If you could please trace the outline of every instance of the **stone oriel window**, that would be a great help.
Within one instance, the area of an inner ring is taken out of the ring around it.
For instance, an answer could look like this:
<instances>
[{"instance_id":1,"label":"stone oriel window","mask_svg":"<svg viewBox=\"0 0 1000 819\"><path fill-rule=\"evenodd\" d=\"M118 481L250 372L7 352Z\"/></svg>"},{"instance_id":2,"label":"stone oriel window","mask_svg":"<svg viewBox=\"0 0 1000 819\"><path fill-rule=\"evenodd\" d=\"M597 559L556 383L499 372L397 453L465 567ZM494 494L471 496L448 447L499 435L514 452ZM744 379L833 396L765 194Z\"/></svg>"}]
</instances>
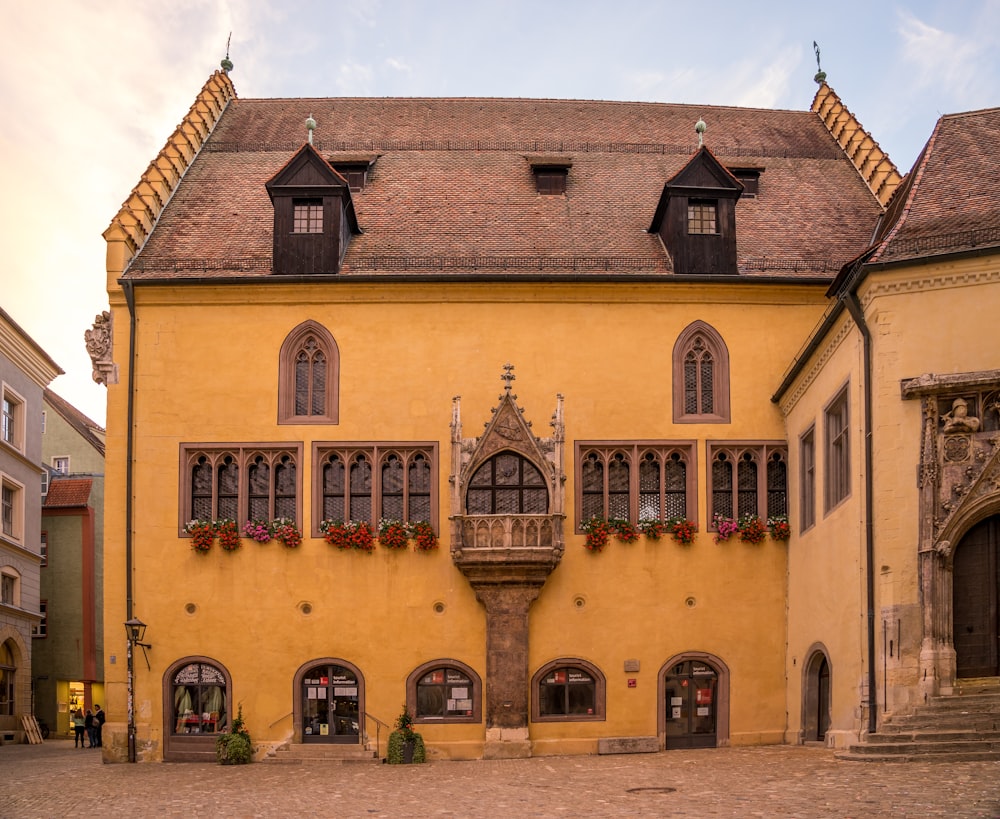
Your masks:
<instances>
[{"instance_id":1,"label":"stone oriel window","mask_svg":"<svg viewBox=\"0 0 1000 819\"><path fill-rule=\"evenodd\" d=\"M415 715L415 721L419 723L480 723L482 719L482 684L479 675L467 665L451 658L424 663L409 675L406 686L408 710Z\"/></svg>"},{"instance_id":2,"label":"stone oriel window","mask_svg":"<svg viewBox=\"0 0 1000 819\"><path fill-rule=\"evenodd\" d=\"M745 515L755 515L763 519L775 515L787 515L787 446L782 442L758 442L750 443L709 441L707 445L710 470L709 496L711 500L709 522L717 515L735 520Z\"/></svg>"},{"instance_id":3,"label":"stone oriel window","mask_svg":"<svg viewBox=\"0 0 1000 819\"><path fill-rule=\"evenodd\" d=\"M672 442L668 441L596 442L578 441L576 445L577 487L576 507L579 511L577 527L593 517L628 520L634 523L644 520L665 520L679 515L695 521L697 516L695 443L691 441Z\"/></svg>"},{"instance_id":4,"label":"stone oriel window","mask_svg":"<svg viewBox=\"0 0 1000 819\"><path fill-rule=\"evenodd\" d=\"M536 672L531 681L532 718L533 722L556 721L604 721L606 714L606 680L598 667L584 660L573 658L566 658L549 662Z\"/></svg>"},{"instance_id":5,"label":"stone oriel window","mask_svg":"<svg viewBox=\"0 0 1000 819\"><path fill-rule=\"evenodd\" d=\"M514 452L505 451L497 454L479 466L469 481L466 494L466 513L470 515L548 514L548 489L543 475L530 460Z\"/></svg>"},{"instance_id":6,"label":"stone oriel window","mask_svg":"<svg viewBox=\"0 0 1000 819\"><path fill-rule=\"evenodd\" d=\"M301 446L284 444L181 444L181 497L179 527L182 534L186 522L194 519L207 520L234 519L238 524L250 519L272 520L283 516L298 521L300 517L301 484L298 465L301 461Z\"/></svg>"},{"instance_id":7,"label":"stone oriel window","mask_svg":"<svg viewBox=\"0 0 1000 819\"><path fill-rule=\"evenodd\" d=\"M728 350L722 338L714 328L702 321L695 321L682 332L675 343L672 356L673 418L674 423L730 423L729 361Z\"/></svg>"},{"instance_id":8,"label":"stone oriel window","mask_svg":"<svg viewBox=\"0 0 1000 819\"><path fill-rule=\"evenodd\" d=\"M279 353L278 420L280 424L335 424L339 422L339 350L332 334L317 322L309 320L296 327L286 338Z\"/></svg>"},{"instance_id":9,"label":"stone oriel window","mask_svg":"<svg viewBox=\"0 0 1000 819\"><path fill-rule=\"evenodd\" d=\"M320 536L319 525L322 520L365 521L376 524L381 518L409 522L427 521L433 524L437 516L438 502L437 494L438 448L436 443L344 443L317 442L313 448L313 518L314 536Z\"/></svg>"}]
</instances>

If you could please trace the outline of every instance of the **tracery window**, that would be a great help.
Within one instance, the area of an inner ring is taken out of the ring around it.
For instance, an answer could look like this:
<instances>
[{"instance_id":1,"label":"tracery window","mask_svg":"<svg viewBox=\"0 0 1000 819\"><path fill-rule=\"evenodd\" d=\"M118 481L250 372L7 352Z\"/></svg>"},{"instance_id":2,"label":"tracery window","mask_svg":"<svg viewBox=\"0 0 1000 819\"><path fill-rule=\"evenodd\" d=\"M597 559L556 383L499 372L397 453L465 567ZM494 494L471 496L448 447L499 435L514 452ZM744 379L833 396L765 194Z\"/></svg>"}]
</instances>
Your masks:
<instances>
[{"instance_id":1,"label":"tracery window","mask_svg":"<svg viewBox=\"0 0 1000 819\"><path fill-rule=\"evenodd\" d=\"M755 444L742 444L734 442L708 442L708 455L711 469L710 478L711 508L708 513L710 522L716 515L734 520L746 515L753 515L765 519L770 516L787 515L787 446L782 442Z\"/></svg>"},{"instance_id":2,"label":"tracery window","mask_svg":"<svg viewBox=\"0 0 1000 819\"><path fill-rule=\"evenodd\" d=\"M696 520L695 442L636 441L632 442L577 442L576 454L579 520L577 526L593 517L628 520L634 523L644 520L664 520L681 516Z\"/></svg>"},{"instance_id":3,"label":"tracery window","mask_svg":"<svg viewBox=\"0 0 1000 819\"><path fill-rule=\"evenodd\" d=\"M310 320L299 325L286 338L279 353L279 380L278 389L279 423L312 424L319 423L330 424L339 422L339 351L333 336L318 322Z\"/></svg>"},{"instance_id":4,"label":"tracery window","mask_svg":"<svg viewBox=\"0 0 1000 819\"><path fill-rule=\"evenodd\" d=\"M728 423L730 419L729 376L729 358L726 346L718 332L704 321L695 321L682 332L675 343L672 356L673 378L673 420L678 423Z\"/></svg>"},{"instance_id":5,"label":"tracery window","mask_svg":"<svg viewBox=\"0 0 1000 819\"><path fill-rule=\"evenodd\" d=\"M544 514L548 512L548 489L543 475L531 461L519 454L509 451L504 451L496 454L478 467L469 481L466 492L466 513L472 515Z\"/></svg>"},{"instance_id":6,"label":"tracery window","mask_svg":"<svg viewBox=\"0 0 1000 819\"><path fill-rule=\"evenodd\" d=\"M412 523L420 521L434 522L437 508L436 484L437 464L437 443L362 444L338 445L330 443L319 443L314 446L314 508L319 515L313 523L317 531L321 520L368 521L374 524L381 519L397 520Z\"/></svg>"},{"instance_id":7,"label":"tracery window","mask_svg":"<svg viewBox=\"0 0 1000 819\"><path fill-rule=\"evenodd\" d=\"M300 446L283 444L250 446L246 445L186 445L181 446L182 496L185 500L179 524L182 531L186 522L193 519L206 520L232 519L240 523L249 519L270 520L283 517L298 521L301 493L297 465L301 459Z\"/></svg>"}]
</instances>

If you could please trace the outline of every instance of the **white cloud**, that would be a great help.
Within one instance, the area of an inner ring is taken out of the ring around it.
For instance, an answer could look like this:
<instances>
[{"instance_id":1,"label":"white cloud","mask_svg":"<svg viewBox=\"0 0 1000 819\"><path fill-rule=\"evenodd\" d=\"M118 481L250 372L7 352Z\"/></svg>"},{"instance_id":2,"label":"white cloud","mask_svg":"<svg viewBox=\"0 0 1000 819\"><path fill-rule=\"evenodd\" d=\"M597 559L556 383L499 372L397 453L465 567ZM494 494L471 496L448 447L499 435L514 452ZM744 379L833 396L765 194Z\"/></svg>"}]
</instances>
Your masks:
<instances>
[{"instance_id":1,"label":"white cloud","mask_svg":"<svg viewBox=\"0 0 1000 819\"><path fill-rule=\"evenodd\" d=\"M915 80L920 86L943 85L948 93L965 98L970 84L977 82L977 69L984 41L974 39L981 34L973 28L965 38L927 24L911 14L900 12L899 34L902 40L901 56L912 73L911 80Z\"/></svg>"},{"instance_id":2,"label":"white cloud","mask_svg":"<svg viewBox=\"0 0 1000 819\"><path fill-rule=\"evenodd\" d=\"M412 74L412 68L403 60L394 57L390 57L385 59L385 64L390 68L394 70L408 74Z\"/></svg>"}]
</instances>

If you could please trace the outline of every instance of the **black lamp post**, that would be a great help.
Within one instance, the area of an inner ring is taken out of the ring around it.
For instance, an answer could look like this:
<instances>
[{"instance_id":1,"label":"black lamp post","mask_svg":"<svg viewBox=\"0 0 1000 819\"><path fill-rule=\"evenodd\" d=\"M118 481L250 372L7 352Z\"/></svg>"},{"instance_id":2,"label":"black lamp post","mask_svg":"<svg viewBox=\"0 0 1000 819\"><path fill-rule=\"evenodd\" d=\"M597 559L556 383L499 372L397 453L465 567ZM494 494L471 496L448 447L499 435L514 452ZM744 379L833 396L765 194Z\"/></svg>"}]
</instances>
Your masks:
<instances>
[{"instance_id":1,"label":"black lamp post","mask_svg":"<svg viewBox=\"0 0 1000 819\"><path fill-rule=\"evenodd\" d=\"M128 699L127 708L128 730L128 760L131 764L136 762L136 736L134 706L134 646L139 645L143 647L144 653L149 644L143 642L147 625L134 616L124 623L127 635L127 695Z\"/></svg>"}]
</instances>

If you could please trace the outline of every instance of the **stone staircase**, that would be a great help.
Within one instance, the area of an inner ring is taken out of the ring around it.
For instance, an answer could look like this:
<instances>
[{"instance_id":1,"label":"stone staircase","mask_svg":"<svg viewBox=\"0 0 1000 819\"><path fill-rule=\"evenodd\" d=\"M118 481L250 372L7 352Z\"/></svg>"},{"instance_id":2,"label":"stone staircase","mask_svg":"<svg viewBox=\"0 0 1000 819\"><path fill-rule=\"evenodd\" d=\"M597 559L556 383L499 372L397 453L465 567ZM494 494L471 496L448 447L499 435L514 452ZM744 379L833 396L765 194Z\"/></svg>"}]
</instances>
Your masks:
<instances>
[{"instance_id":1,"label":"stone staircase","mask_svg":"<svg viewBox=\"0 0 1000 819\"><path fill-rule=\"evenodd\" d=\"M273 754L264 758L263 764L310 764L315 763L338 764L358 763L365 764L375 764L379 762L377 752L359 744L297 744L285 743L277 748Z\"/></svg>"},{"instance_id":2,"label":"stone staircase","mask_svg":"<svg viewBox=\"0 0 1000 819\"><path fill-rule=\"evenodd\" d=\"M854 745L835 755L838 759L854 761L905 762L913 761L938 762L1000 760L1000 678L958 680L953 695L932 698L927 704L917 707L911 715L890 716L876 734L869 734L862 744Z\"/></svg>"}]
</instances>

